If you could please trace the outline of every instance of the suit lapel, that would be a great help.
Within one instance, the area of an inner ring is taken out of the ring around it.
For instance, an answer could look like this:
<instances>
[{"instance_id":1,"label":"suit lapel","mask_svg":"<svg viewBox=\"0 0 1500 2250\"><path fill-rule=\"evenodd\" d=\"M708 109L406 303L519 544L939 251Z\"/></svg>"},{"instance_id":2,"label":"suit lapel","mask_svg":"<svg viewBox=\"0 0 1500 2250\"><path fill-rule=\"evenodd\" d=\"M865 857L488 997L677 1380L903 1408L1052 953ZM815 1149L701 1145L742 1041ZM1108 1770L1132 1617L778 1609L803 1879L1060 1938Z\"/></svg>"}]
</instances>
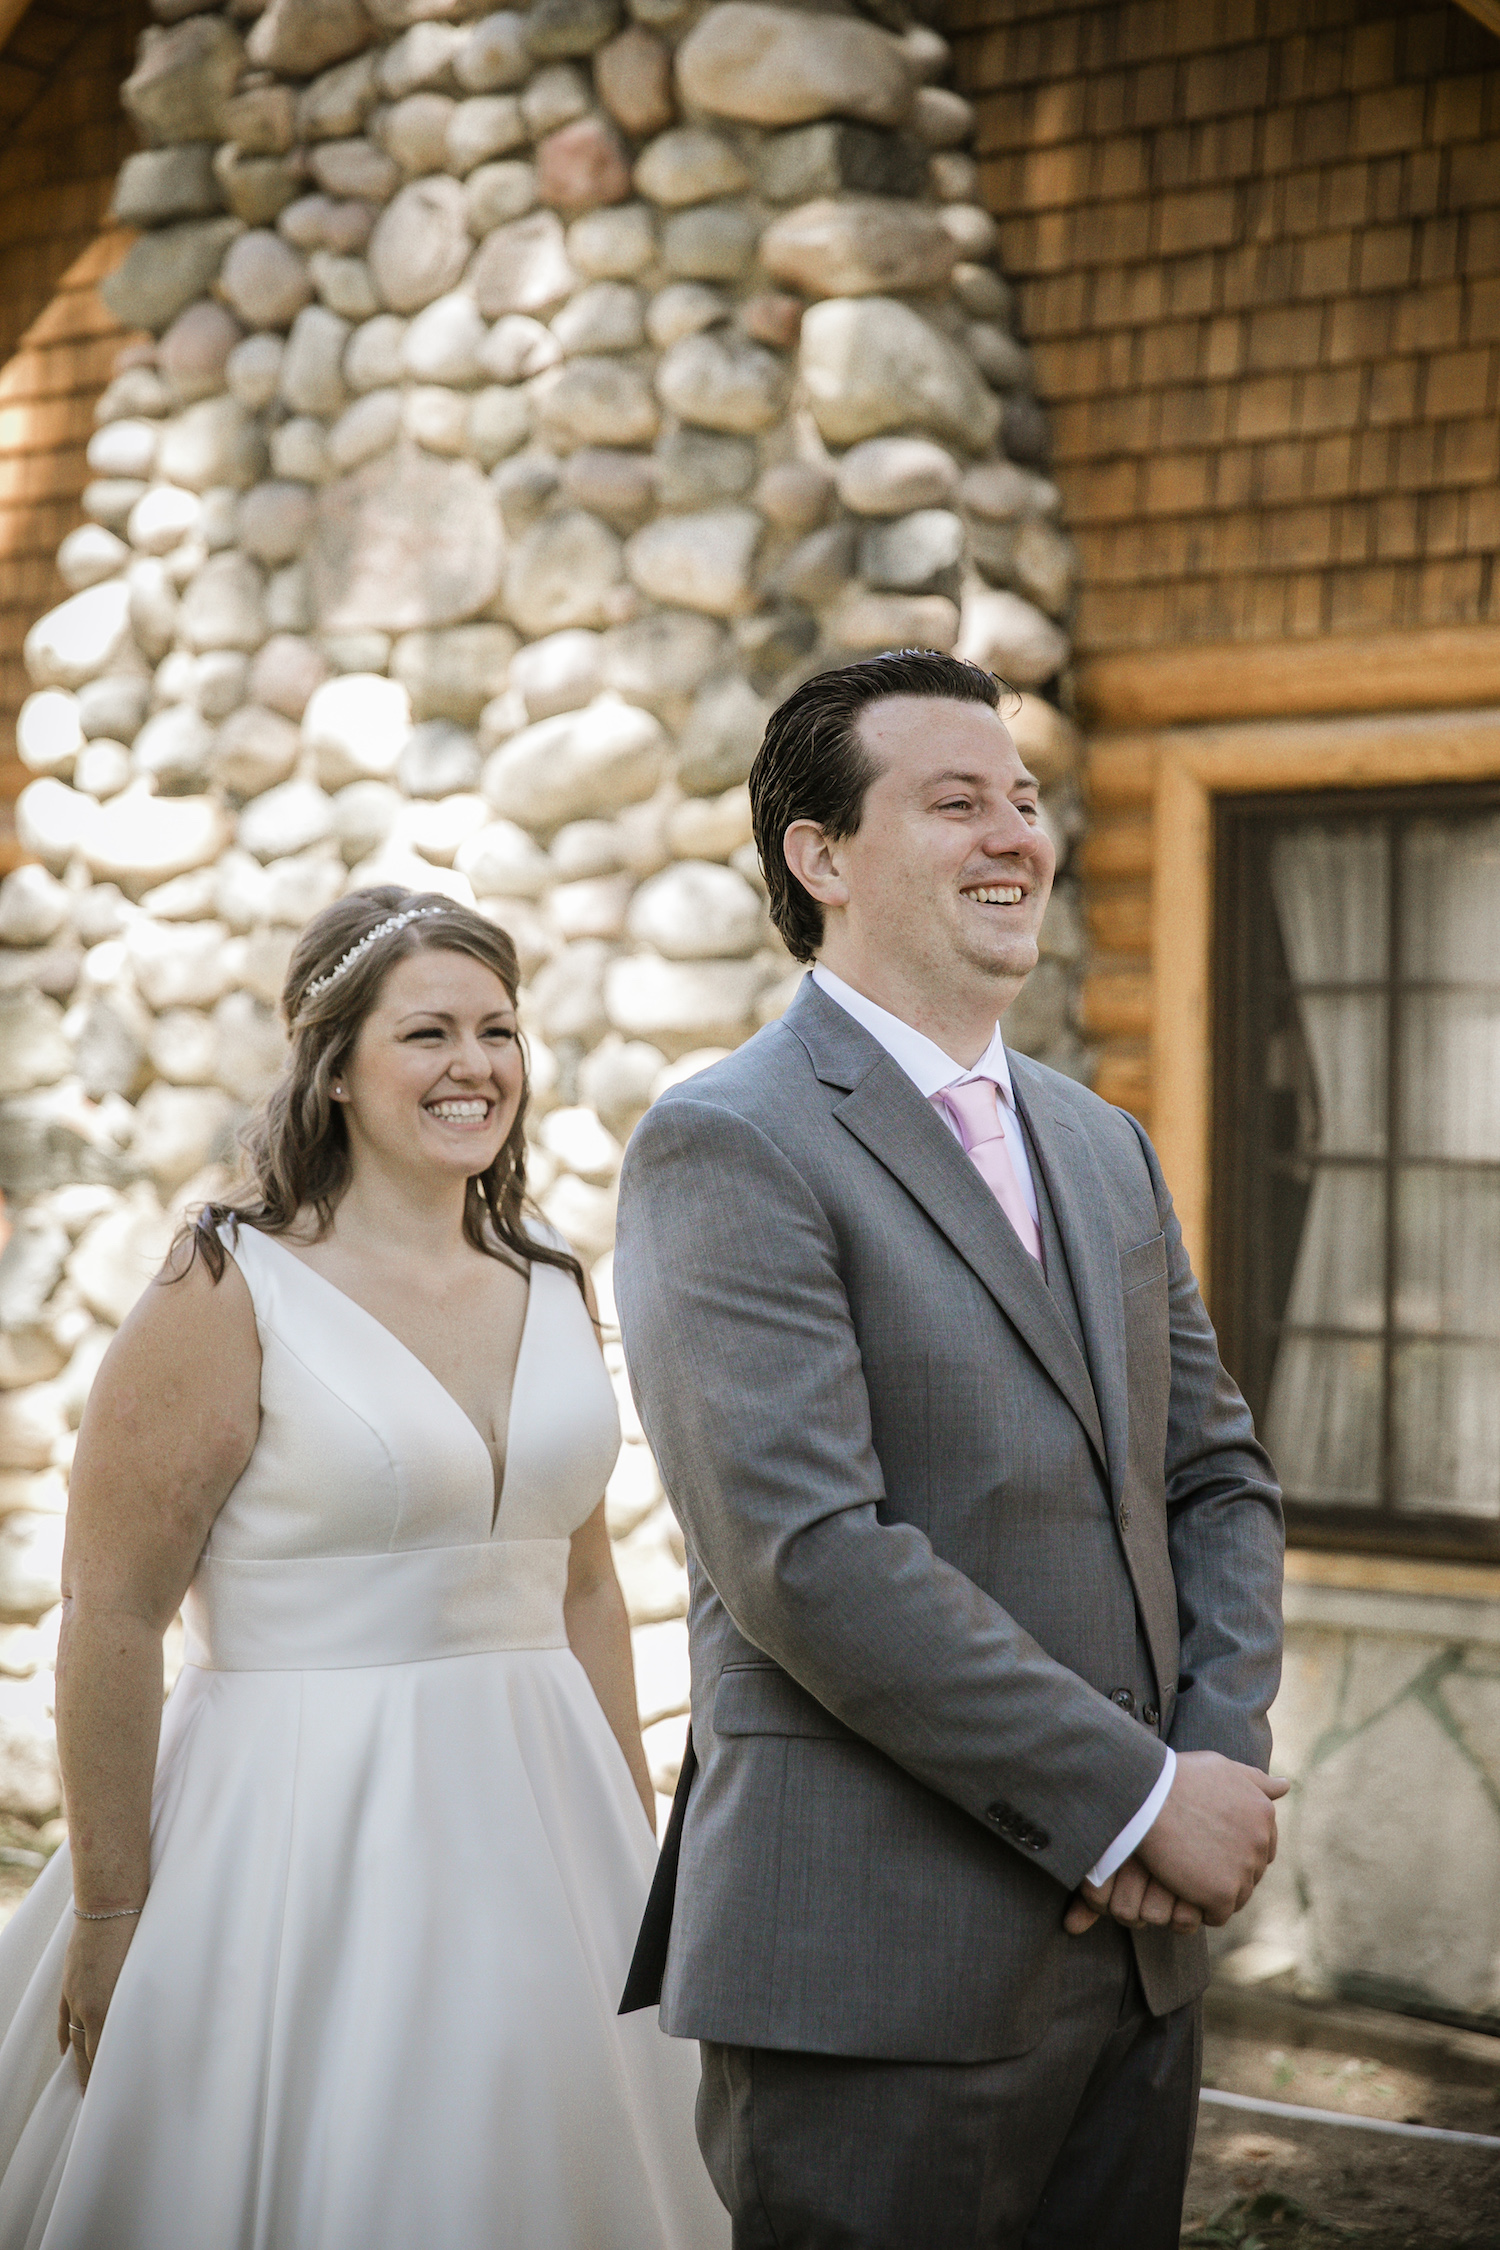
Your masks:
<instances>
[{"instance_id":1,"label":"suit lapel","mask_svg":"<svg viewBox=\"0 0 1500 2250\"><path fill-rule=\"evenodd\" d=\"M1087 1368L1041 1274L963 1149L896 1063L871 1039L872 1058L859 1080L835 1105L833 1115L906 1189L982 1283L1074 1409L1102 1461L1106 1460L1105 1440Z\"/></svg>"},{"instance_id":2,"label":"suit lapel","mask_svg":"<svg viewBox=\"0 0 1500 2250\"><path fill-rule=\"evenodd\" d=\"M1010 1057L1017 1106L1028 1129L1032 1154L1040 1164L1067 1259L1082 1325L1093 1390L1101 1419L1112 1494L1117 1506L1123 1491L1129 1443L1128 1375L1121 1277L1116 1232L1102 1174L1089 1143L1050 1096L1045 1079L1028 1069L1025 1057Z\"/></svg>"}]
</instances>

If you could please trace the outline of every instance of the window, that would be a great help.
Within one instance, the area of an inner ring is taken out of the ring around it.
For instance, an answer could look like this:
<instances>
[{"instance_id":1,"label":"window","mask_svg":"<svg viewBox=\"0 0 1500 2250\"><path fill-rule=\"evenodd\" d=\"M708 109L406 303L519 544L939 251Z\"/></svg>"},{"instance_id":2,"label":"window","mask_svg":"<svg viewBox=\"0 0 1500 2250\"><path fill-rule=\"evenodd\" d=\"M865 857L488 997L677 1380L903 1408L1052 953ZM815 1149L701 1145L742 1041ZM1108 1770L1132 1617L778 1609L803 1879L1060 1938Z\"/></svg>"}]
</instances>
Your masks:
<instances>
[{"instance_id":1,"label":"window","mask_svg":"<svg viewBox=\"0 0 1500 2250\"><path fill-rule=\"evenodd\" d=\"M1500 1555L1500 787L1219 801L1217 838L1214 1269L1221 1341L1283 1479L1291 1534L1310 1542L1447 1554Z\"/></svg>"}]
</instances>

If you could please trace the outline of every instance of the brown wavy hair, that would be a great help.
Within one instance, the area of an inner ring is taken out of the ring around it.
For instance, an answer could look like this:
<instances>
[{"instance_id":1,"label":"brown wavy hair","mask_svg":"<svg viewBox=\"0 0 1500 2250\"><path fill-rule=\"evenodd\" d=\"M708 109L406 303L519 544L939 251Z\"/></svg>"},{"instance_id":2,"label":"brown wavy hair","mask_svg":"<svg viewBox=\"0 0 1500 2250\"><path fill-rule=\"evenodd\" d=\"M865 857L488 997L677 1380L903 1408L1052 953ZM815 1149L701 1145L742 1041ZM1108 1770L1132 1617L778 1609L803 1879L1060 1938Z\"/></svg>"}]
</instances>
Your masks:
<instances>
[{"instance_id":1,"label":"brown wavy hair","mask_svg":"<svg viewBox=\"0 0 1500 2250\"><path fill-rule=\"evenodd\" d=\"M468 955L498 975L514 1005L520 980L516 950L506 931L439 893L413 893L395 884L351 893L316 915L305 927L292 956L280 1003L292 1046L285 1071L240 1134L247 1187L227 1200L206 1204L178 1236L173 1263L182 1273L200 1256L217 1283L227 1258L218 1230L225 1223L244 1223L272 1236L287 1233L310 1208L325 1235L352 1176L345 1116L329 1091L346 1067L359 1034L394 964L421 951L444 950ZM467 1181L462 1231L473 1248L514 1267L538 1263L565 1269L584 1290L583 1268L576 1256L535 1240L525 1227L527 1077L523 1075L521 1099L509 1133L490 1167ZM395 915L420 911L422 917L365 944L379 925ZM319 991L310 990L362 943L365 949Z\"/></svg>"}]
</instances>

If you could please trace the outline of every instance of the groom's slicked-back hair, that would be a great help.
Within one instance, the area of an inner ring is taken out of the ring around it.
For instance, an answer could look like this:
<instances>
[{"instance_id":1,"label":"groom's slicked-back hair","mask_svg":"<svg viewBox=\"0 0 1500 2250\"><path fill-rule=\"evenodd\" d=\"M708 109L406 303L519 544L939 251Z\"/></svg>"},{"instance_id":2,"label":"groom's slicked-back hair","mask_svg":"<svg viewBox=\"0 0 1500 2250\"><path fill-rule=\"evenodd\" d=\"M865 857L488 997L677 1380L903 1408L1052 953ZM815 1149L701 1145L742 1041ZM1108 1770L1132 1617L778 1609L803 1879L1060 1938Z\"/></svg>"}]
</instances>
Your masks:
<instances>
[{"instance_id":1,"label":"groom's slicked-back hair","mask_svg":"<svg viewBox=\"0 0 1500 2250\"><path fill-rule=\"evenodd\" d=\"M800 820L813 821L835 840L854 834L860 826L866 794L879 769L855 731L858 714L872 703L900 695L977 702L996 709L1006 685L993 674L961 659L924 650L901 650L817 674L793 692L773 711L749 775L754 837L766 880L771 918L795 960L811 961L824 935L823 910L788 868L782 843L789 825Z\"/></svg>"}]
</instances>

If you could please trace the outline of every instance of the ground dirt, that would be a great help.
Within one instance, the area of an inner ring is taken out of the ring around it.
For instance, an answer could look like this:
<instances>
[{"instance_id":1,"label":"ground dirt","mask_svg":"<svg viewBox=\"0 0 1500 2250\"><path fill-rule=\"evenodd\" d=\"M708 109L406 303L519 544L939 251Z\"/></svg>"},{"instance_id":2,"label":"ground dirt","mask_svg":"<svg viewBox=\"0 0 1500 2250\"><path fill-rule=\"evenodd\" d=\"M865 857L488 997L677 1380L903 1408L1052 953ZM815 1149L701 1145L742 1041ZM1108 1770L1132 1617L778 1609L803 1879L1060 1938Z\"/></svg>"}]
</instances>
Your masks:
<instances>
[{"instance_id":1,"label":"ground dirt","mask_svg":"<svg viewBox=\"0 0 1500 2250\"><path fill-rule=\"evenodd\" d=\"M1500 2150L1407 2139L1221 2108L1203 2104L1181 2238L1186 2250L1333 2250L1500 2250ZM1286 2104L1500 2137L1500 2040L1363 2009L1314 2006L1275 1996L1214 1991L1207 2007L1204 2085Z\"/></svg>"}]
</instances>

